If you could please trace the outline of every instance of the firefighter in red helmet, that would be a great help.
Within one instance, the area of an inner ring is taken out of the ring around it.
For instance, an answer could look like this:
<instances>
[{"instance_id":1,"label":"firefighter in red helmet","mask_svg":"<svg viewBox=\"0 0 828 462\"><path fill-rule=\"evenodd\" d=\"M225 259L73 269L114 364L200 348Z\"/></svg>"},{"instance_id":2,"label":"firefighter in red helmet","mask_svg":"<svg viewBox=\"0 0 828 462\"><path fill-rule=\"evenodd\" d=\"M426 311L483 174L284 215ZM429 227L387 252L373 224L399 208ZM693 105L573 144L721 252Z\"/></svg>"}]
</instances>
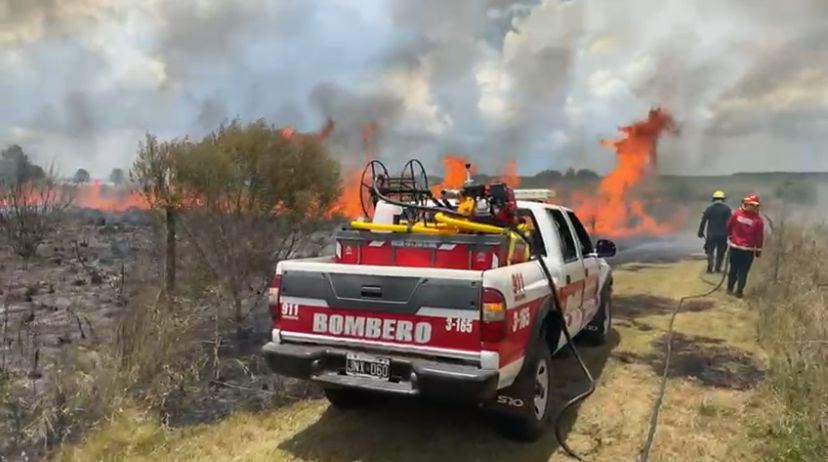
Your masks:
<instances>
[{"instance_id":1,"label":"firefighter in red helmet","mask_svg":"<svg viewBox=\"0 0 828 462\"><path fill-rule=\"evenodd\" d=\"M730 267L727 282L727 291L741 298L746 284L748 274L754 259L761 256L764 237L764 222L758 211L761 204L758 195L749 195L742 200L741 208L732 214L727 223L727 231L730 256Z\"/></svg>"}]
</instances>

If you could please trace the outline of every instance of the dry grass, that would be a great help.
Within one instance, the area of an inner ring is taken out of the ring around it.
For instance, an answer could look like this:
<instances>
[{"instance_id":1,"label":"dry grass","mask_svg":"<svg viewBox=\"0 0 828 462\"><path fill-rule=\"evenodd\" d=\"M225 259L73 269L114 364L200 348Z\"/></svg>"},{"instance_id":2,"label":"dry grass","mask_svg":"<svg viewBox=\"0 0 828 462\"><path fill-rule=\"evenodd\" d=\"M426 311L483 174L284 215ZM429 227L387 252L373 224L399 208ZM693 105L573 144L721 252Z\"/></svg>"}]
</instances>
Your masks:
<instances>
[{"instance_id":1,"label":"dry grass","mask_svg":"<svg viewBox=\"0 0 828 462\"><path fill-rule=\"evenodd\" d=\"M0 461L4 457L37 458L68 441L74 441L88 429L99 425L120 408L153 409L156 415L166 416L169 397L197 379L206 357L197 343L193 342L192 311L184 308L182 304L156 298L156 294L144 290L131 297L118 322L118 331L114 339L97 344L94 349L84 345L65 345L41 379L36 381L0 373L0 431L4 436L0 441Z\"/></svg>"},{"instance_id":2,"label":"dry grass","mask_svg":"<svg viewBox=\"0 0 828 462\"><path fill-rule=\"evenodd\" d=\"M776 412L771 420L770 445L767 459L774 461L799 461L828 460L828 275L828 241L824 227L806 229L788 228L774 238L759 276L757 295L752 304L759 314L759 332L762 343L771 358L769 379L767 383L767 396L776 406Z\"/></svg>"}]
</instances>

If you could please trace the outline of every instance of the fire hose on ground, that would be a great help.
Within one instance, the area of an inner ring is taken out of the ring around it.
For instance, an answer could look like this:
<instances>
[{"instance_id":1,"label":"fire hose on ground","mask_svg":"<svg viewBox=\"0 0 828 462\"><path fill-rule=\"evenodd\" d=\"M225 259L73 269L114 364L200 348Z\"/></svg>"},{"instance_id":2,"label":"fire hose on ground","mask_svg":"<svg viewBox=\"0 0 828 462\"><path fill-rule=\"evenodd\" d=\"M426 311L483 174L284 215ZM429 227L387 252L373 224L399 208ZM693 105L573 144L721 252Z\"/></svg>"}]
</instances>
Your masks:
<instances>
[{"instance_id":1,"label":"fire hose on ground","mask_svg":"<svg viewBox=\"0 0 828 462\"><path fill-rule=\"evenodd\" d=\"M663 370L661 376L657 396L654 402L649 424L649 428L646 440L640 452L639 462L648 462L652 446L654 442L660 411L666 391L667 382L672 356L672 343L674 335L674 326L677 315L679 314L685 302L689 300L707 297L718 291L723 285L728 273L729 267L729 249L723 257L725 260L725 268L719 281L714 287L703 293L686 296L680 299L672 313L668 326L668 335L665 347L665 361Z\"/></svg>"}]
</instances>

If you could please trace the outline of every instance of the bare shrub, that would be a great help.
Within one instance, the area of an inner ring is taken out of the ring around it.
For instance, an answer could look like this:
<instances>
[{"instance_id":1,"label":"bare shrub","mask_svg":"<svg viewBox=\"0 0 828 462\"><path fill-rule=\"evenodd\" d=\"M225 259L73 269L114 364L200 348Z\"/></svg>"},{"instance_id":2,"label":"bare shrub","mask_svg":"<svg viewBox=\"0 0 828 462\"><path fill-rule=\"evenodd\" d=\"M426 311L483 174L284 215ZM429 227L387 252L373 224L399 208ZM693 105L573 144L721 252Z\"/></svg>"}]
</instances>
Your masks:
<instances>
[{"instance_id":1,"label":"bare shrub","mask_svg":"<svg viewBox=\"0 0 828 462\"><path fill-rule=\"evenodd\" d=\"M34 178L13 176L0 178L0 224L9 243L18 255L25 260L35 257L38 247L53 229L61 214L72 202L74 196L72 187L58 185L53 169L49 169L43 176Z\"/></svg>"}]
</instances>

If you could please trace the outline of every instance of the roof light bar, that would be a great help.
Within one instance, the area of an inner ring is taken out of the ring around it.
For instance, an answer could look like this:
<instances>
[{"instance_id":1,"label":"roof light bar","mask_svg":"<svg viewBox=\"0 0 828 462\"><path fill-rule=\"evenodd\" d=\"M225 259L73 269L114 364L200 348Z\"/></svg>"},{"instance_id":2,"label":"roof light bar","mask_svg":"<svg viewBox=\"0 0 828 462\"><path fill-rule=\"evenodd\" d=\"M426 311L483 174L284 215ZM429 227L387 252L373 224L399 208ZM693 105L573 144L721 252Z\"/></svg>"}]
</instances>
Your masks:
<instances>
[{"instance_id":1,"label":"roof light bar","mask_svg":"<svg viewBox=\"0 0 828 462\"><path fill-rule=\"evenodd\" d=\"M515 189L514 192L515 198L516 200L544 202L551 199L555 197L556 195L555 191L548 189Z\"/></svg>"}]
</instances>

